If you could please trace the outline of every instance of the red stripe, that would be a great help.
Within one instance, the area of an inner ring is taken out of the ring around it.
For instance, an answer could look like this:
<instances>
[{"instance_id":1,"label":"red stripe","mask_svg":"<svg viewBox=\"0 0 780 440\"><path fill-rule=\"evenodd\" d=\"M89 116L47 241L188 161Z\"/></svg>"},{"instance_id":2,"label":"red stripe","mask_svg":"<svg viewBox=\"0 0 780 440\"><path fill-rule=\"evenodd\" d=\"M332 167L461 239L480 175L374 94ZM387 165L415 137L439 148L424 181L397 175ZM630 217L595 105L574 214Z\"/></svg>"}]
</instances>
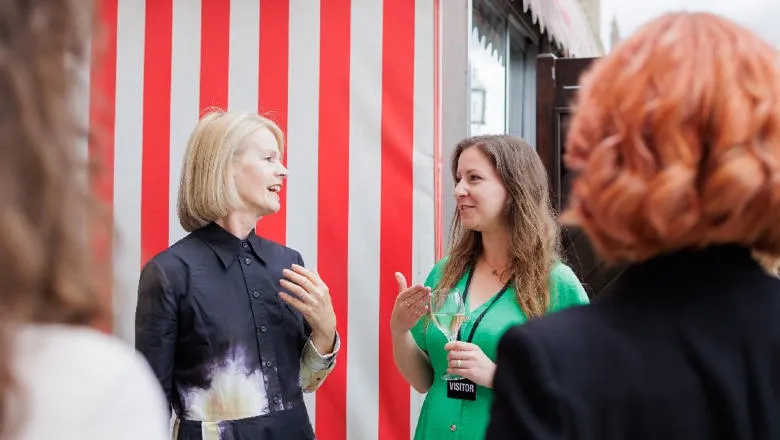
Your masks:
<instances>
[{"instance_id":1,"label":"red stripe","mask_svg":"<svg viewBox=\"0 0 780 440\"><path fill-rule=\"evenodd\" d=\"M201 22L200 83L200 110L201 114L207 107L216 107L226 110L228 102L229 33L230 19L230 2L225 0L202 0Z\"/></svg>"},{"instance_id":2,"label":"red stripe","mask_svg":"<svg viewBox=\"0 0 780 440\"><path fill-rule=\"evenodd\" d=\"M434 234L435 240L435 258L437 261L443 257L443 243L444 241L442 232L443 224L442 178L441 131L441 111L440 68L441 64L440 31L440 0L434 0L434 86L434 212L435 230Z\"/></svg>"},{"instance_id":3,"label":"red stripe","mask_svg":"<svg viewBox=\"0 0 780 440\"><path fill-rule=\"evenodd\" d=\"M318 167L318 266L322 277L329 285L342 344L339 360L336 367L317 393L315 418L318 438L326 440L342 440L346 438L346 395L348 343L347 325L348 307L347 283L348 269L349 150L350 110L350 37L351 7L350 0L322 0L320 7L320 47Z\"/></svg>"},{"instance_id":4,"label":"red stripe","mask_svg":"<svg viewBox=\"0 0 780 440\"><path fill-rule=\"evenodd\" d=\"M260 2L259 79L259 113L275 121L286 134L287 128L287 113L288 105L287 92L288 88L289 4L289 0L265 0ZM280 194L281 207L280 211L261 220L257 226L258 232L264 237L282 244L286 243L286 188L283 188ZM282 160L286 164L286 150Z\"/></svg>"},{"instance_id":5,"label":"red stripe","mask_svg":"<svg viewBox=\"0 0 780 440\"><path fill-rule=\"evenodd\" d=\"M392 342L388 324L397 294L397 286L393 273L399 271L410 277L412 269L413 191L414 51L415 1L384 2L383 12L381 152L382 156L381 175L380 283L379 329L379 440L396 440L409 438L410 425L409 421L410 405L409 387L395 366L392 354Z\"/></svg>"},{"instance_id":6,"label":"red stripe","mask_svg":"<svg viewBox=\"0 0 780 440\"><path fill-rule=\"evenodd\" d=\"M115 126L116 62L116 43L118 0L101 0L98 4L100 25L93 28L92 39L90 82L89 124L91 134L88 147L89 161L99 167L91 167L90 183L92 192L102 203L101 219L97 219L101 227L90 227L93 250L96 261L104 265L103 270L108 271L105 284L101 286L107 304L111 304L113 269L112 265L113 203L114 132ZM110 331L111 323L108 316L109 321L96 324L102 330Z\"/></svg>"},{"instance_id":7,"label":"red stripe","mask_svg":"<svg viewBox=\"0 0 780 440\"><path fill-rule=\"evenodd\" d=\"M172 0L147 0L145 16L144 78L143 135L141 206L141 251L142 265L157 253L168 247L169 200L168 193L169 181L171 77L172 35Z\"/></svg>"}]
</instances>

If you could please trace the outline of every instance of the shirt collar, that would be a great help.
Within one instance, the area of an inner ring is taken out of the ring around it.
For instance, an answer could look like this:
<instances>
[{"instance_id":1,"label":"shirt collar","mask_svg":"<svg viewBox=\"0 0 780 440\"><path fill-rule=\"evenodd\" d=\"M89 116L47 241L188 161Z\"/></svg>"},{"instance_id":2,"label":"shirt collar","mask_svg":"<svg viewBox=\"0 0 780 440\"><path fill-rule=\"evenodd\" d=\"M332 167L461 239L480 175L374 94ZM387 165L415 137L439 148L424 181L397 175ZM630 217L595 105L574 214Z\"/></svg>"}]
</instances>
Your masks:
<instances>
[{"instance_id":1,"label":"shirt collar","mask_svg":"<svg viewBox=\"0 0 780 440\"><path fill-rule=\"evenodd\" d=\"M267 245L264 240L255 233L254 227L248 236L245 240L240 239L214 222L212 222L192 233L201 239L217 255L225 268L229 267L235 260L235 257L249 246L260 261L264 263L267 263L263 250Z\"/></svg>"}]
</instances>

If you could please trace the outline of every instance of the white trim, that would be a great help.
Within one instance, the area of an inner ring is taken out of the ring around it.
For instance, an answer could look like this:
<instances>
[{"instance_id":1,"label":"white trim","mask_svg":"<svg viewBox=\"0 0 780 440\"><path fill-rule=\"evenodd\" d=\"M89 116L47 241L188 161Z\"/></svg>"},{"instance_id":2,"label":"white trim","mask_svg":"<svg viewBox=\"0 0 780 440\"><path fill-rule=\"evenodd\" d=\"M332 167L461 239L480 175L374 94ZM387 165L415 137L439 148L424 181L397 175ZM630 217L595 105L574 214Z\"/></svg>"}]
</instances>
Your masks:
<instances>
[{"instance_id":1,"label":"white trim","mask_svg":"<svg viewBox=\"0 0 780 440\"><path fill-rule=\"evenodd\" d=\"M469 65L468 52L471 24L472 0L440 0L442 33L441 42L442 72L447 72L441 76L441 137L442 147L441 151L442 217L442 231L444 243L444 254L449 251L449 233L452 215L455 211L454 188L450 174L450 162L455 145L469 135Z\"/></svg>"},{"instance_id":2,"label":"white trim","mask_svg":"<svg viewBox=\"0 0 780 440\"><path fill-rule=\"evenodd\" d=\"M349 227L348 254L348 330L350 351L347 359L346 440L377 439L379 431L379 327L388 324L379 321L380 283L380 256L382 140L383 0L356 0L351 2L350 80L349 187L348 223Z\"/></svg>"},{"instance_id":3,"label":"white trim","mask_svg":"<svg viewBox=\"0 0 780 440\"><path fill-rule=\"evenodd\" d=\"M171 65L170 134L169 161L169 245L184 237L186 233L180 224L177 211L178 190L181 166L189 137L199 118L200 74L201 7L201 0L173 0L171 39L171 52L172 56Z\"/></svg>"},{"instance_id":4,"label":"white trim","mask_svg":"<svg viewBox=\"0 0 780 440\"><path fill-rule=\"evenodd\" d=\"M319 3L308 0L290 0L288 88L287 156L287 165L290 173L287 183L287 212L286 221L287 233L286 244L301 253L306 267L317 268L317 255L318 230L317 226L318 202L317 188L318 180L318 132L319 116L320 12ZM305 393L304 399L312 426L315 426L316 393Z\"/></svg>"},{"instance_id":5,"label":"white trim","mask_svg":"<svg viewBox=\"0 0 780 440\"><path fill-rule=\"evenodd\" d=\"M119 0L117 23L117 58L115 116L114 212L115 240L113 244L115 284L113 295L113 330L117 336L133 344L135 331L134 318L137 299L137 286L140 273L142 147L143 119L144 44L145 38L145 3L134 0Z\"/></svg>"}]
</instances>

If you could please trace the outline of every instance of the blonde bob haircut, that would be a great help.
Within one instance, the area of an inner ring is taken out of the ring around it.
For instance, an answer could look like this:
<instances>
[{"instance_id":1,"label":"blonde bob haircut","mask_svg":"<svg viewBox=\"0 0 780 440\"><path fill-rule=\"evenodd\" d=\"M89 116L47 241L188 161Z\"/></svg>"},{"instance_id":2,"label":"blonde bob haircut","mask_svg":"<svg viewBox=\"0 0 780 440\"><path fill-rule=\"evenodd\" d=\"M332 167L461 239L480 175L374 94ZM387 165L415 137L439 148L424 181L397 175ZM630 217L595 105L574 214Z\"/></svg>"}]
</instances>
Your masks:
<instances>
[{"instance_id":1,"label":"blonde bob haircut","mask_svg":"<svg viewBox=\"0 0 780 440\"><path fill-rule=\"evenodd\" d=\"M256 131L262 129L268 129L276 138L281 156L284 149L284 135L276 123L269 119L254 113L248 112L214 110L209 112L199 120L189 139L183 161L180 178L177 208L180 223L185 231L191 232L227 215L243 205L231 176L231 171L235 158L243 151L244 145L243 140Z\"/></svg>"}]
</instances>

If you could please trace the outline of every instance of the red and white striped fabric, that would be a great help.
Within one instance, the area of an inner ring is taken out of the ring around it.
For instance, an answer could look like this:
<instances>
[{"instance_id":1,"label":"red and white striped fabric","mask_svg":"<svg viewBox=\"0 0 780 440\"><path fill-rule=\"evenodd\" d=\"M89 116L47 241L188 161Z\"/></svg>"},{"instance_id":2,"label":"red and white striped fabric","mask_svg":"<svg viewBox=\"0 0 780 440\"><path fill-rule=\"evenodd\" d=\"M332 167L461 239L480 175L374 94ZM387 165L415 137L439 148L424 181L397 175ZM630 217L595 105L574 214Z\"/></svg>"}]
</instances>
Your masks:
<instances>
[{"instance_id":1,"label":"red and white striped fabric","mask_svg":"<svg viewBox=\"0 0 780 440\"><path fill-rule=\"evenodd\" d=\"M109 173L93 181L94 189L111 205L118 239L113 245L115 286L113 331L132 342L136 284L142 263L183 236L175 211L179 171L186 141L200 113L209 106L258 111L273 118L287 134L286 162L290 171L281 212L258 223L259 234L300 250L308 266L317 268L331 289L343 346L337 368L316 394L306 398L318 439L408 439L414 427L419 400L394 367L388 323L397 290L392 273L399 270L419 282L431 267L440 246L437 194L439 0L100 0L100 13L106 28L94 37L92 66L90 77L90 125L109 134L107 151L90 144L90 155L99 155Z\"/></svg>"}]
</instances>

